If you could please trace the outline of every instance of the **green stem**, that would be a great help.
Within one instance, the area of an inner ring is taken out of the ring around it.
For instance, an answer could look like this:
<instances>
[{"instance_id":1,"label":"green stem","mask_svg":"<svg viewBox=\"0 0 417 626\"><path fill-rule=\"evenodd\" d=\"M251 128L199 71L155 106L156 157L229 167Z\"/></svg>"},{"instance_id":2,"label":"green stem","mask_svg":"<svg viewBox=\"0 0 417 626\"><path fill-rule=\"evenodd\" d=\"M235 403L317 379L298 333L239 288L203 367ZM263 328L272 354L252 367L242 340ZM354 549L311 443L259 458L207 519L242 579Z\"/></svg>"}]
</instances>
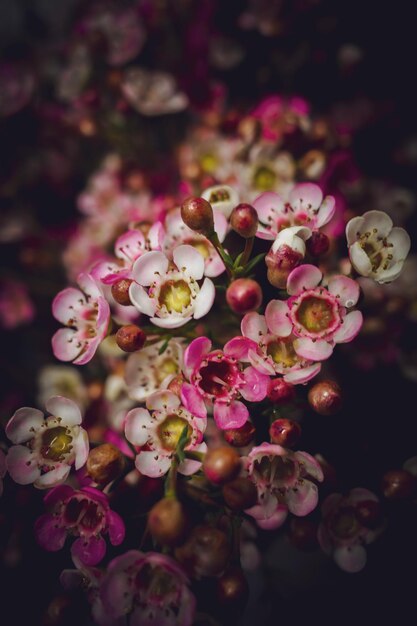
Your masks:
<instances>
[{"instance_id":1,"label":"green stem","mask_svg":"<svg viewBox=\"0 0 417 626\"><path fill-rule=\"evenodd\" d=\"M252 252L253 247L254 243L254 237L252 237L245 240L245 246L240 264L244 267L248 261Z\"/></svg>"},{"instance_id":2,"label":"green stem","mask_svg":"<svg viewBox=\"0 0 417 626\"><path fill-rule=\"evenodd\" d=\"M170 498L176 498L177 478L178 467L179 463L176 455L174 455L171 462L171 466L169 471L165 485L165 497Z\"/></svg>"},{"instance_id":3,"label":"green stem","mask_svg":"<svg viewBox=\"0 0 417 626\"><path fill-rule=\"evenodd\" d=\"M195 451L191 451L185 450L184 453L186 458L200 462L204 461L205 454L201 452Z\"/></svg>"},{"instance_id":4,"label":"green stem","mask_svg":"<svg viewBox=\"0 0 417 626\"><path fill-rule=\"evenodd\" d=\"M231 265L230 261L226 252L218 237L217 233L214 230L211 234L207 235L207 237L214 247L224 262L225 266L228 276L231 280L234 278L233 269Z\"/></svg>"}]
</instances>

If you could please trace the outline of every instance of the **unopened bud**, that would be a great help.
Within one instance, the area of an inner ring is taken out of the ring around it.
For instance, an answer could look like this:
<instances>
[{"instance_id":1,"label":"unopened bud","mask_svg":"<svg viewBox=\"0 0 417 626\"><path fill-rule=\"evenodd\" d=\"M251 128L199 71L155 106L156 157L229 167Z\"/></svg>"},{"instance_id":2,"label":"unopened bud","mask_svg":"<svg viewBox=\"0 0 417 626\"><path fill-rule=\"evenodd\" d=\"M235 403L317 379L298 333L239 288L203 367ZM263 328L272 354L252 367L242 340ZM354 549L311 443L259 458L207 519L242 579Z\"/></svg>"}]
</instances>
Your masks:
<instances>
[{"instance_id":1,"label":"unopened bud","mask_svg":"<svg viewBox=\"0 0 417 626\"><path fill-rule=\"evenodd\" d=\"M267 275L269 282L274 286L280 289L285 289L290 272L302 262L304 258L306 250L305 240L311 235L310 229L306 227L297 226L284 229L279 233L265 259L268 270Z\"/></svg>"},{"instance_id":2,"label":"unopened bud","mask_svg":"<svg viewBox=\"0 0 417 626\"><path fill-rule=\"evenodd\" d=\"M207 452L204 458L203 465L203 470L206 477L212 483L220 485L232 480L238 473L240 469L240 457L236 450L228 446L223 446L218 448L212 449Z\"/></svg>"},{"instance_id":3,"label":"unopened bud","mask_svg":"<svg viewBox=\"0 0 417 626\"><path fill-rule=\"evenodd\" d=\"M270 380L268 387L267 396L269 400L276 404L283 404L291 402L295 397L295 388L292 384L288 383L282 378L275 378Z\"/></svg>"},{"instance_id":4,"label":"unopened bud","mask_svg":"<svg viewBox=\"0 0 417 626\"><path fill-rule=\"evenodd\" d=\"M255 280L247 278L239 278L230 284L226 292L226 301L233 312L242 315L256 310L262 305L262 291L260 285Z\"/></svg>"},{"instance_id":5,"label":"unopened bud","mask_svg":"<svg viewBox=\"0 0 417 626\"><path fill-rule=\"evenodd\" d=\"M245 510L253 506L257 503L257 490L253 483L246 477L238 477L224 485L222 489L223 498L227 506L234 511L240 511Z\"/></svg>"},{"instance_id":6,"label":"unopened bud","mask_svg":"<svg viewBox=\"0 0 417 626\"><path fill-rule=\"evenodd\" d=\"M119 477L123 472L125 465L125 461L123 455L118 448L111 444L106 443L93 448L90 452L86 464L87 474L91 477L93 481L101 485L105 485Z\"/></svg>"},{"instance_id":7,"label":"unopened bud","mask_svg":"<svg viewBox=\"0 0 417 626\"><path fill-rule=\"evenodd\" d=\"M233 429L228 429L223 432L224 438L228 444L234 447L244 447L248 445L254 438L256 430L253 424L248 420L242 427Z\"/></svg>"},{"instance_id":8,"label":"unopened bud","mask_svg":"<svg viewBox=\"0 0 417 626\"><path fill-rule=\"evenodd\" d=\"M129 288L132 283L132 279L123 278L112 285L111 290L112 295L115 301L119 304L123 306L128 306L132 304L129 294Z\"/></svg>"},{"instance_id":9,"label":"unopened bud","mask_svg":"<svg viewBox=\"0 0 417 626\"><path fill-rule=\"evenodd\" d=\"M335 415L341 408L343 399L342 398L342 392L340 386L334 381L326 380L317 383L308 391L308 401L313 410L319 414L325 416Z\"/></svg>"},{"instance_id":10,"label":"unopened bud","mask_svg":"<svg viewBox=\"0 0 417 626\"><path fill-rule=\"evenodd\" d=\"M271 442L278 445L289 448L293 447L297 442L301 435L301 426L295 421L283 418L275 420L271 425L269 430Z\"/></svg>"},{"instance_id":11,"label":"unopened bud","mask_svg":"<svg viewBox=\"0 0 417 626\"><path fill-rule=\"evenodd\" d=\"M154 505L150 511L148 517L148 526L153 539L162 545L173 546L179 545L184 537L187 529L187 520L181 503L175 498L165 497Z\"/></svg>"},{"instance_id":12,"label":"unopened bud","mask_svg":"<svg viewBox=\"0 0 417 626\"><path fill-rule=\"evenodd\" d=\"M396 501L409 499L415 495L417 482L414 476L404 469L399 469L397 470L391 470L385 473L382 482L382 490L383 494L386 499Z\"/></svg>"},{"instance_id":13,"label":"unopened bud","mask_svg":"<svg viewBox=\"0 0 417 626\"><path fill-rule=\"evenodd\" d=\"M120 349L126 352L134 352L142 348L146 340L146 335L142 329L135 325L132 324L121 327L116 334L116 342Z\"/></svg>"},{"instance_id":14,"label":"unopened bud","mask_svg":"<svg viewBox=\"0 0 417 626\"><path fill-rule=\"evenodd\" d=\"M230 608L239 608L242 612L248 600L249 587L242 570L236 566L227 570L217 581L216 595L218 600L221 605Z\"/></svg>"},{"instance_id":15,"label":"unopened bud","mask_svg":"<svg viewBox=\"0 0 417 626\"><path fill-rule=\"evenodd\" d=\"M190 197L184 201L181 207L181 216L184 223L192 230L207 235L214 231L214 219L212 206L208 201L200 197Z\"/></svg>"},{"instance_id":16,"label":"unopened bud","mask_svg":"<svg viewBox=\"0 0 417 626\"><path fill-rule=\"evenodd\" d=\"M241 203L234 208L230 217L230 225L233 230L242 237L246 239L254 237L256 234L258 226L258 215L256 210L251 204Z\"/></svg>"}]
</instances>

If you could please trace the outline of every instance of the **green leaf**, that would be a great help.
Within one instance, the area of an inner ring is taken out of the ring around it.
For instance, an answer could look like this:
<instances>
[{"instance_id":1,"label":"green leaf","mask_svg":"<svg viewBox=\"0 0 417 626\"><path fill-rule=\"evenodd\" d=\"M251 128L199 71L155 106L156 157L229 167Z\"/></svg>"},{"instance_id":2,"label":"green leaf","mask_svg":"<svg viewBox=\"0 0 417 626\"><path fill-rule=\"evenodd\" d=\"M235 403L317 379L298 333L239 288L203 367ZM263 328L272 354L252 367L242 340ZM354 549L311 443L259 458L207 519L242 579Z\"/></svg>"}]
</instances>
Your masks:
<instances>
[{"instance_id":1,"label":"green leaf","mask_svg":"<svg viewBox=\"0 0 417 626\"><path fill-rule=\"evenodd\" d=\"M159 355L163 354L167 348L171 338L170 336L166 338L164 342L160 348L158 352Z\"/></svg>"},{"instance_id":2,"label":"green leaf","mask_svg":"<svg viewBox=\"0 0 417 626\"><path fill-rule=\"evenodd\" d=\"M183 429L179 438L176 450L176 453L179 463L182 463L185 459L185 455L184 451L186 446L189 442L188 429L188 425L186 425Z\"/></svg>"},{"instance_id":3,"label":"green leaf","mask_svg":"<svg viewBox=\"0 0 417 626\"><path fill-rule=\"evenodd\" d=\"M241 252L236 258L234 262L234 268L237 269L240 267L240 263L242 259L244 252Z\"/></svg>"},{"instance_id":4,"label":"green leaf","mask_svg":"<svg viewBox=\"0 0 417 626\"><path fill-rule=\"evenodd\" d=\"M255 257L243 268L242 267L242 272L244 275L248 275L252 270L266 255L265 253L261 253Z\"/></svg>"}]
</instances>

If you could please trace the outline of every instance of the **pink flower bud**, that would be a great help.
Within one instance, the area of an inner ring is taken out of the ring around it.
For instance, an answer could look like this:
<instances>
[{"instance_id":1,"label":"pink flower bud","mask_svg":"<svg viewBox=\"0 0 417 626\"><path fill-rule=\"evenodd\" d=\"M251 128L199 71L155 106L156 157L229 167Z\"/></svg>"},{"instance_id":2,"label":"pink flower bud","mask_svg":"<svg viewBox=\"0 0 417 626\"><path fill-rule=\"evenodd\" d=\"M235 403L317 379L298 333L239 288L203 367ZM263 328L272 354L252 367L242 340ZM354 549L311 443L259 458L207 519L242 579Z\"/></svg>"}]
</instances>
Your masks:
<instances>
[{"instance_id":1,"label":"pink flower bud","mask_svg":"<svg viewBox=\"0 0 417 626\"><path fill-rule=\"evenodd\" d=\"M230 219L230 224L233 230L243 238L247 239L255 236L258 226L258 216L257 212L253 206L242 202L233 209Z\"/></svg>"},{"instance_id":2,"label":"pink flower bud","mask_svg":"<svg viewBox=\"0 0 417 626\"><path fill-rule=\"evenodd\" d=\"M231 283L226 292L226 300L230 308L237 314L245 314L254 311L259 308L262 302L262 291L260 285L254 280L247 278L240 278Z\"/></svg>"}]
</instances>

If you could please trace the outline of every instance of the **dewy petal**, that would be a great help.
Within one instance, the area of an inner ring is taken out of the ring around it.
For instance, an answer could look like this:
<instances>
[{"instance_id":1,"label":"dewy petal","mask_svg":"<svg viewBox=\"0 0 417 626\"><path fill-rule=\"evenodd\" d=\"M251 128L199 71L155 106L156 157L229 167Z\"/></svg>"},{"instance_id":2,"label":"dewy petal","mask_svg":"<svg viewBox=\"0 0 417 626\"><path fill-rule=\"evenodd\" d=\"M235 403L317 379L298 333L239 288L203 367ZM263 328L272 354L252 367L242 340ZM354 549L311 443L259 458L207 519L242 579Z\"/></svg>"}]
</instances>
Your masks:
<instances>
[{"instance_id":1,"label":"dewy petal","mask_svg":"<svg viewBox=\"0 0 417 626\"><path fill-rule=\"evenodd\" d=\"M344 571L348 573L357 573L363 569L367 560L367 556L365 548L361 545L355 545L351 546L345 546L337 547L333 553L333 557L337 565Z\"/></svg>"},{"instance_id":2,"label":"dewy petal","mask_svg":"<svg viewBox=\"0 0 417 626\"><path fill-rule=\"evenodd\" d=\"M43 474L34 482L34 486L39 489L49 489L63 483L67 478L70 472L70 465L62 464L54 469Z\"/></svg>"},{"instance_id":3,"label":"dewy petal","mask_svg":"<svg viewBox=\"0 0 417 626\"><path fill-rule=\"evenodd\" d=\"M331 220L334 215L336 208L336 204L334 196L326 196L323 201L318 212L316 224L317 228L320 228L326 224Z\"/></svg>"},{"instance_id":4,"label":"dewy petal","mask_svg":"<svg viewBox=\"0 0 417 626\"><path fill-rule=\"evenodd\" d=\"M280 214L284 209L285 204L283 200L279 194L272 192L264 192L253 201L252 205L256 209L260 221L266 224L270 223L268 219L274 213Z\"/></svg>"},{"instance_id":5,"label":"dewy petal","mask_svg":"<svg viewBox=\"0 0 417 626\"><path fill-rule=\"evenodd\" d=\"M62 361L73 361L80 353L82 349L82 345L79 345L77 337L77 333L75 330L68 328L61 328L52 336L52 347L54 355L56 358Z\"/></svg>"},{"instance_id":6,"label":"dewy petal","mask_svg":"<svg viewBox=\"0 0 417 626\"><path fill-rule=\"evenodd\" d=\"M93 566L99 563L104 558L106 551L106 541L100 536L96 537L92 536L87 539L80 537L74 542L71 548L71 552L72 556L79 559L84 565Z\"/></svg>"},{"instance_id":7,"label":"dewy petal","mask_svg":"<svg viewBox=\"0 0 417 626\"><path fill-rule=\"evenodd\" d=\"M141 474L154 478L158 478L167 473L171 465L171 461L169 457L158 451L142 451L136 456L135 463L136 467Z\"/></svg>"},{"instance_id":8,"label":"dewy petal","mask_svg":"<svg viewBox=\"0 0 417 626\"><path fill-rule=\"evenodd\" d=\"M316 508L318 501L318 490L315 484L308 480L303 480L298 482L296 487L288 490L285 498L289 511L297 516L305 516L307 515Z\"/></svg>"},{"instance_id":9,"label":"dewy petal","mask_svg":"<svg viewBox=\"0 0 417 626\"><path fill-rule=\"evenodd\" d=\"M305 367L293 370L284 375L284 380L289 383L296 384L303 384L309 381L313 378L320 372L321 368L321 363L313 363L311 366Z\"/></svg>"},{"instance_id":10,"label":"dewy petal","mask_svg":"<svg viewBox=\"0 0 417 626\"><path fill-rule=\"evenodd\" d=\"M193 340L189 345L185 351L184 356L184 363L186 369L192 371L198 367L206 354L210 352L212 346L212 342L206 337L202 336Z\"/></svg>"},{"instance_id":11,"label":"dewy petal","mask_svg":"<svg viewBox=\"0 0 417 626\"><path fill-rule=\"evenodd\" d=\"M66 534L66 529L57 525L56 519L53 515L46 513L37 519L34 526L34 531L35 537L39 545L44 549L48 551L59 551L64 545L67 533Z\"/></svg>"},{"instance_id":12,"label":"dewy petal","mask_svg":"<svg viewBox=\"0 0 417 626\"><path fill-rule=\"evenodd\" d=\"M352 218L347 224L346 227L346 236L348 247L355 243L362 232L362 228L364 219L360 216Z\"/></svg>"},{"instance_id":13,"label":"dewy petal","mask_svg":"<svg viewBox=\"0 0 417 626\"><path fill-rule=\"evenodd\" d=\"M185 272L196 280L200 280L204 274L204 268L205 266L203 257L196 248L190 245L180 245L175 248L173 252L173 260L178 269Z\"/></svg>"},{"instance_id":14,"label":"dewy petal","mask_svg":"<svg viewBox=\"0 0 417 626\"><path fill-rule=\"evenodd\" d=\"M53 416L62 418L63 425L68 426L73 426L81 424L82 420L81 412L78 406L71 400L62 396L55 396L46 401L46 410Z\"/></svg>"},{"instance_id":15,"label":"dewy petal","mask_svg":"<svg viewBox=\"0 0 417 626\"><path fill-rule=\"evenodd\" d=\"M331 355L333 351L333 346L325 340L313 340L310 338L303 337L295 340L293 345L296 353L303 358L312 361L322 361L328 359Z\"/></svg>"},{"instance_id":16,"label":"dewy petal","mask_svg":"<svg viewBox=\"0 0 417 626\"><path fill-rule=\"evenodd\" d=\"M209 278L205 278L205 279L196 298L194 302L194 313L193 315L195 319L199 319L208 313L212 306L215 298L215 288L213 282Z\"/></svg>"},{"instance_id":17,"label":"dewy petal","mask_svg":"<svg viewBox=\"0 0 417 626\"><path fill-rule=\"evenodd\" d=\"M28 447L20 445L14 445L9 450L6 459L7 469L12 479L17 483L23 485L31 484L40 477L40 470L35 460L32 452Z\"/></svg>"},{"instance_id":18,"label":"dewy petal","mask_svg":"<svg viewBox=\"0 0 417 626\"><path fill-rule=\"evenodd\" d=\"M349 313L343 318L343 322L341 326L333 335L333 340L337 343L346 343L352 341L357 335L360 331L363 323L363 316L360 311L356 310Z\"/></svg>"},{"instance_id":19,"label":"dewy petal","mask_svg":"<svg viewBox=\"0 0 417 626\"><path fill-rule=\"evenodd\" d=\"M169 262L166 256L161 251L151 251L144 254L136 260L133 266L132 273L134 280L141 285L148 286L154 282L158 275L164 276L168 270Z\"/></svg>"},{"instance_id":20,"label":"dewy petal","mask_svg":"<svg viewBox=\"0 0 417 626\"><path fill-rule=\"evenodd\" d=\"M349 254L350 260L355 270L361 275L366 277L372 275L372 264L368 256L359 243L360 242L354 242L349 249Z\"/></svg>"},{"instance_id":21,"label":"dewy petal","mask_svg":"<svg viewBox=\"0 0 417 626\"><path fill-rule=\"evenodd\" d=\"M181 398L182 402L188 411L195 416L203 419L207 417L207 410L204 401L202 397L194 386L188 383L183 383L181 390Z\"/></svg>"},{"instance_id":22,"label":"dewy petal","mask_svg":"<svg viewBox=\"0 0 417 626\"><path fill-rule=\"evenodd\" d=\"M261 373L256 369L251 366L244 370L243 376L244 378L244 386L240 390L242 397L246 400L252 402L258 402L263 400L266 396L270 379L269 376Z\"/></svg>"},{"instance_id":23,"label":"dewy petal","mask_svg":"<svg viewBox=\"0 0 417 626\"><path fill-rule=\"evenodd\" d=\"M29 407L24 407L17 410L7 424L5 430L7 437L15 444L23 443L33 438L36 430L40 428L44 421L44 415L40 410Z\"/></svg>"},{"instance_id":24,"label":"dewy petal","mask_svg":"<svg viewBox=\"0 0 417 626\"><path fill-rule=\"evenodd\" d=\"M296 185L289 195L288 200L294 210L304 210L310 206L313 211L319 209L323 199L323 194L321 188L317 185L313 183L302 183Z\"/></svg>"},{"instance_id":25,"label":"dewy petal","mask_svg":"<svg viewBox=\"0 0 417 626\"><path fill-rule=\"evenodd\" d=\"M295 295L305 290L314 288L319 284L322 278L322 273L315 265L305 264L295 268L288 276L287 285L287 290L290 295Z\"/></svg>"},{"instance_id":26,"label":"dewy petal","mask_svg":"<svg viewBox=\"0 0 417 626\"><path fill-rule=\"evenodd\" d=\"M107 521L109 537L111 544L115 546L119 545L123 542L125 535L125 525L123 520L118 513L113 511L109 511L107 515Z\"/></svg>"},{"instance_id":27,"label":"dewy petal","mask_svg":"<svg viewBox=\"0 0 417 626\"><path fill-rule=\"evenodd\" d=\"M265 317L255 312L252 312L245 315L242 320L241 325L241 331L243 336L248 338L257 343L258 343L262 335L266 335L268 331L266 322Z\"/></svg>"},{"instance_id":28,"label":"dewy petal","mask_svg":"<svg viewBox=\"0 0 417 626\"><path fill-rule=\"evenodd\" d=\"M168 390L162 390L156 392L149 396L146 402L146 405L149 410L155 410L162 411L160 410L173 411L180 406L180 400L177 395L172 392Z\"/></svg>"},{"instance_id":29,"label":"dewy petal","mask_svg":"<svg viewBox=\"0 0 417 626\"><path fill-rule=\"evenodd\" d=\"M142 286L135 282L132 282L129 289L129 296L132 303L140 312L151 317L155 314L156 307L157 305L155 299L150 298L146 290Z\"/></svg>"},{"instance_id":30,"label":"dewy petal","mask_svg":"<svg viewBox=\"0 0 417 626\"><path fill-rule=\"evenodd\" d=\"M145 445L148 440L148 428L151 424L151 417L149 411L143 408L137 408L128 412L125 421L124 430L126 439L134 445L139 446Z\"/></svg>"},{"instance_id":31,"label":"dewy petal","mask_svg":"<svg viewBox=\"0 0 417 626\"><path fill-rule=\"evenodd\" d=\"M330 293L338 298L340 304L345 307L349 308L355 305L359 299L360 291L359 284L354 280L342 275L334 276L329 280L328 289Z\"/></svg>"},{"instance_id":32,"label":"dewy petal","mask_svg":"<svg viewBox=\"0 0 417 626\"><path fill-rule=\"evenodd\" d=\"M218 427L223 430L234 428L240 428L245 424L249 417L248 409L241 401L233 401L229 404L221 402L214 402L213 416Z\"/></svg>"},{"instance_id":33,"label":"dewy petal","mask_svg":"<svg viewBox=\"0 0 417 626\"><path fill-rule=\"evenodd\" d=\"M245 337L235 337L227 342L224 347L223 351L227 356L231 356L237 360L246 362L250 360L248 355L250 349L256 351L257 347L256 343L250 339Z\"/></svg>"},{"instance_id":34,"label":"dewy petal","mask_svg":"<svg viewBox=\"0 0 417 626\"><path fill-rule=\"evenodd\" d=\"M270 332L280 337L287 337L291 334L292 328L292 324L288 316L288 305L286 301L275 300L271 300L268 304L265 311L265 319Z\"/></svg>"}]
</instances>

